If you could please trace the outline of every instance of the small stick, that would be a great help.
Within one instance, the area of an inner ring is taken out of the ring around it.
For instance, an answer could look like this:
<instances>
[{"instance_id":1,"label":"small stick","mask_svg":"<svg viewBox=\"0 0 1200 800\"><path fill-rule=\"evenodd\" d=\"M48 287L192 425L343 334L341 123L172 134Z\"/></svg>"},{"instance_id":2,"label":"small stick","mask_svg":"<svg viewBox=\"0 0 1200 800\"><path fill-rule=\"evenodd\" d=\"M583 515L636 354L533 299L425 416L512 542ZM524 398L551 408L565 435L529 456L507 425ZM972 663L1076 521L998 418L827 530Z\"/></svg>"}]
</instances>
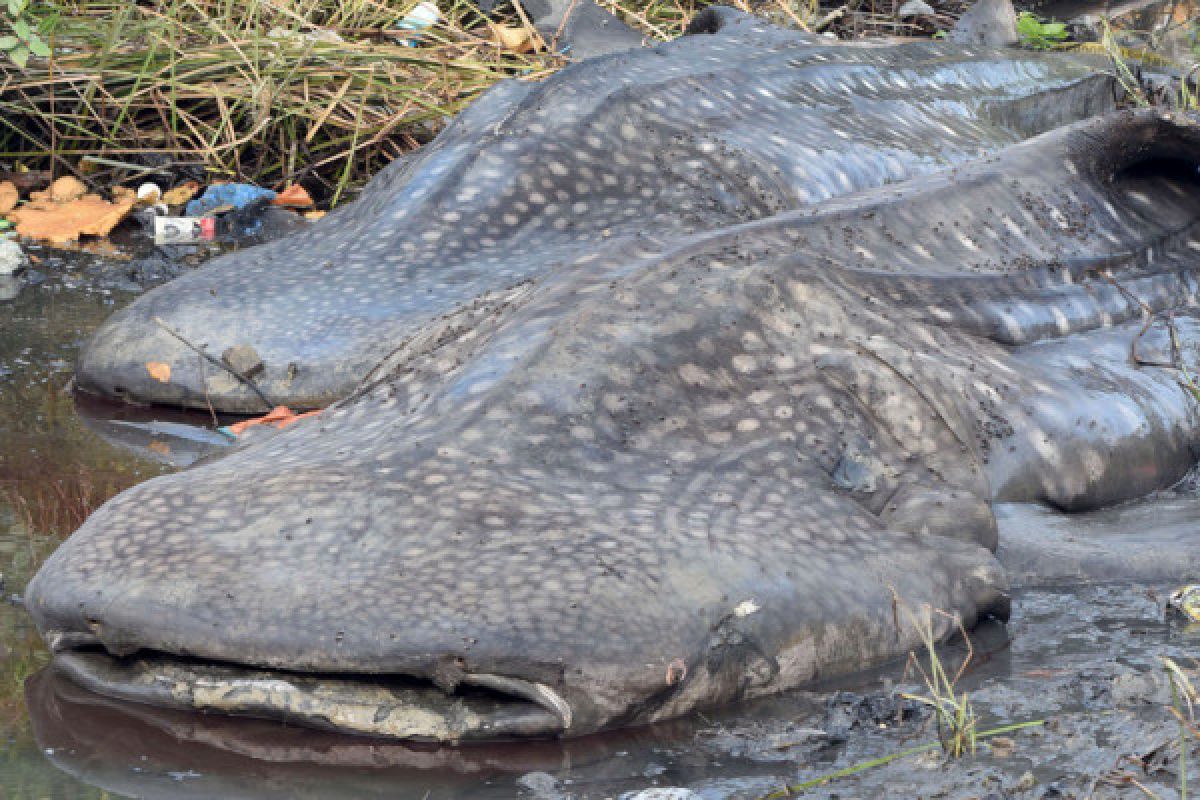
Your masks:
<instances>
[{"instance_id":1,"label":"small stick","mask_svg":"<svg viewBox=\"0 0 1200 800\"><path fill-rule=\"evenodd\" d=\"M203 388L205 401L211 417L214 429L221 427L212 405L207 386L207 379L205 371L205 360L202 355L199 362L199 369L202 388Z\"/></svg>"},{"instance_id":2,"label":"small stick","mask_svg":"<svg viewBox=\"0 0 1200 800\"><path fill-rule=\"evenodd\" d=\"M155 316L152 320L169 334L211 363L232 375L240 382L253 391L264 404L267 412L275 407L253 381L239 374L222 361L214 357L187 339L168 325L161 317Z\"/></svg>"}]
</instances>

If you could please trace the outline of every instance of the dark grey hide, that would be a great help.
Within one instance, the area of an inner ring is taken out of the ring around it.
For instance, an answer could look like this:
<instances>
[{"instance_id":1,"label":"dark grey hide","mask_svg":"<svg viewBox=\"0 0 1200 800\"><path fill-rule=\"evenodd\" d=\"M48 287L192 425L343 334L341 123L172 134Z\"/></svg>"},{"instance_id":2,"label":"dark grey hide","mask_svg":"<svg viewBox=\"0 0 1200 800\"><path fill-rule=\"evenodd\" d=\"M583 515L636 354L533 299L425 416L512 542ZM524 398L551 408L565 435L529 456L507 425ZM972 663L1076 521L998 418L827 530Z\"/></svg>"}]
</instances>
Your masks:
<instances>
[{"instance_id":1,"label":"dark grey hide","mask_svg":"<svg viewBox=\"0 0 1200 800\"><path fill-rule=\"evenodd\" d=\"M1056 128L1090 80L1061 58L1016 59L933 44L826 47L743 21L731 31L628 57L584 63L537 90L510 86L487 96L419 162L383 178L357 206L314 233L255 252L298 265L297 281L275 292L246 255L226 260L147 297L100 334L89 358L145 318L183 303L175 324L225 313L253 328L346 324L328 352L384 334L367 380L333 408L216 461L136 486L105 505L51 557L28 588L27 604L64 674L104 694L168 706L290 719L303 724L391 737L448 740L518 735L576 735L782 690L893 658L917 644L916 618L925 604L972 622L1007 612L1006 579L996 557L995 501L1040 501L1069 510L1105 505L1174 483L1196 460L1200 421L1176 359L1195 362L1200 136L1194 120L1122 111ZM1053 103L1030 94L1055 74L1065 88ZM530 138L487 139L519 117ZM265 294L209 292L239 279ZM603 87L612 92L599 107L581 103ZM989 153L1039 126L1051 131ZM345 391L330 380L310 395ZM290 330L279 347L304 340Z\"/></svg>"},{"instance_id":2,"label":"dark grey hide","mask_svg":"<svg viewBox=\"0 0 1200 800\"><path fill-rule=\"evenodd\" d=\"M492 88L412 161L392 166L373 181L360 200L297 236L222 258L145 296L102 326L81 357L77 383L86 390L143 401L258 413L272 403L319 408L346 396L387 353L438 318L483 294L549 275L597 253L636 252L717 228L764 217L964 162L1027 136L1112 106L1112 82L1069 56L956 46L933 42L840 44L766 26L751 18L713 12L699 22L720 31L580 63L539 84L511 82ZM254 379L266 400L175 338L173 331L219 360L231 347L249 346L266 367ZM164 385L150 376L146 362L170 363L172 380Z\"/></svg>"}]
</instances>

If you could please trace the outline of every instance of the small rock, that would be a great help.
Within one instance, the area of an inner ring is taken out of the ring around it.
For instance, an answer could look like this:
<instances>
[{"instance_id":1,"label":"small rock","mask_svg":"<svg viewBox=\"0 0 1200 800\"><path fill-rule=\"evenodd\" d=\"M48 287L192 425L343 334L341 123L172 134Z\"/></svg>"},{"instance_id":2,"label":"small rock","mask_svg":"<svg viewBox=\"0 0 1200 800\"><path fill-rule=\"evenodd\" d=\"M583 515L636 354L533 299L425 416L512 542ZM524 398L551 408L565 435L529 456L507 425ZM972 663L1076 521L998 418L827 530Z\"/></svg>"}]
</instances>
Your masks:
<instances>
[{"instance_id":1,"label":"small rock","mask_svg":"<svg viewBox=\"0 0 1200 800\"><path fill-rule=\"evenodd\" d=\"M923 0L907 0L897 11L897 17L902 18L910 17L933 16L936 14L935 9Z\"/></svg>"},{"instance_id":2,"label":"small rock","mask_svg":"<svg viewBox=\"0 0 1200 800\"><path fill-rule=\"evenodd\" d=\"M246 379L251 379L263 371L265 366L261 358L251 345L241 344L226 349L222 355L222 359L227 366L237 374Z\"/></svg>"},{"instance_id":3,"label":"small rock","mask_svg":"<svg viewBox=\"0 0 1200 800\"><path fill-rule=\"evenodd\" d=\"M989 739L989 745L993 755L999 758L1006 758L1012 755L1015 749L1015 741L1009 737L999 736Z\"/></svg>"},{"instance_id":4,"label":"small rock","mask_svg":"<svg viewBox=\"0 0 1200 800\"><path fill-rule=\"evenodd\" d=\"M1129 672L1115 676L1112 680L1110 691L1113 706L1124 707L1145 704L1167 705L1171 702L1169 682L1165 674L1157 671L1140 673Z\"/></svg>"},{"instance_id":5,"label":"small rock","mask_svg":"<svg viewBox=\"0 0 1200 800\"><path fill-rule=\"evenodd\" d=\"M0 276L10 276L22 271L27 265L26 256L18 243L9 239L0 239Z\"/></svg>"},{"instance_id":6,"label":"small rock","mask_svg":"<svg viewBox=\"0 0 1200 800\"><path fill-rule=\"evenodd\" d=\"M959 44L993 46L1008 46L1018 44L1017 19L1011 0L977 0L963 15L949 33L950 40Z\"/></svg>"},{"instance_id":7,"label":"small rock","mask_svg":"<svg viewBox=\"0 0 1200 800\"><path fill-rule=\"evenodd\" d=\"M1037 785L1038 781L1031 771L1026 771L1019 779L1014 787L1015 791L1027 792L1031 790Z\"/></svg>"},{"instance_id":8,"label":"small rock","mask_svg":"<svg viewBox=\"0 0 1200 800\"><path fill-rule=\"evenodd\" d=\"M516 782L519 787L531 793L538 798L549 798L558 796L557 788L558 782L555 777L545 772L530 772L519 777Z\"/></svg>"},{"instance_id":9,"label":"small rock","mask_svg":"<svg viewBox=\"0 0 1200 800\"><path fill-rule=\"evenodd\" d=\"M637 792L627 793L620 796L620 800L699 800L700 796L687 788L669 787L649 788Z\"/></svg>"}]
</instances>

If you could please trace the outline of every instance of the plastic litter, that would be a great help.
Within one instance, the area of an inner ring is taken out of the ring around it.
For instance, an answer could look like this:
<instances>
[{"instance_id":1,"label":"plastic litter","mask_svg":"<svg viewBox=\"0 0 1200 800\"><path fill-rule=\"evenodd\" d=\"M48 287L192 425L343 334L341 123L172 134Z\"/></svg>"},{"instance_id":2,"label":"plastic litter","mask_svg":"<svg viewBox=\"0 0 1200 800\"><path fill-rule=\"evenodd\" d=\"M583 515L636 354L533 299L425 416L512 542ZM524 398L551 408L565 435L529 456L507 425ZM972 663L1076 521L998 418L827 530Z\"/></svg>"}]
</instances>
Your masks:
<instances>
[{"instance_id":1,"label":"plastic litter","mask_svg":"<svg viewBox=\"0 0 1200 800\"><path fill-rule=\"evenodd\" d=\"M155 216L154 221L154 242L159 245L166 244L183 244L213 240L216 235L216 220L211 217L181 217Z\"/></svg>"},{"instance_id":2,"label":"plastic litter","mask_svg":"<svg viewBox=\"0 0 1200 800\"><path fill-rule=\"evenodd\" d=\"M426 1L420 3L398 22L393 30L389 31L389 35L400 43L409 46L415 46L420 39L420 33L436 24L441 18L440 11L434 3ZM405 36L403 32L413 32Z\"/></svg>"},{"instance_id":3,"label":"plastic litter","mask_svg":"<svg viewBox=\"0 0 1200 800\"><path fill-rule=\"evenodd\" d=\"M136 195L139 202L145 205L153 205L159 202L163 195L161 188L156 184L147 182L140 185L137 190Z\"/></svg>"},{"instance_id":4,"label":"plastic litter","mask_svg":"<svg viewBox=\"0 0 1200 800\"><path fill-rule=\"evenodd\" d=\"M27 261L25 254L20 245L10 239L0 239L0 277L12 276L20 272L25 268Z\"/></svg>"},{"instance_id":5,"label":"plastic litter","mask_svg":"<svg viewBox=\"0 0 1200 800\"><path fill-rule=\"evenodd\" d=\"M936 16L936 10L924 0L907 0L896 12L897 18L922 17L932 17Z\"/></svg>"},{"instance_id":6,"label":"plastic litter","mask_svg":"<svg viewBox=\"0 0 1200 800\"><path fill-rule=\"evenodd\" d=\"M314 202L310 194L300 184L292 184L281 191L271 202L274 205L287 208L298 209L308 209L314 207Z\"/></svg>"},{"instance_id":7,"label":"plastic litter","mask_svg":"<svg viewBox=\"0 0 1200 800\"><path fill-rule=\"evenodd\" d=\"M263 416L242 421L231 425L218 428L218 432L233 437L237 437L253 426L268 425L279 429L283 429L301 419L314 416L322 412L318 410L298 414L285 406L277 406L267 414Z\"/></svg>"},{"instance_id":8,"label":"plastic litter","mask_svg":"<svg viewBox=\"0 0 1200 800\"><path fill-rule=\"evenodd\" d=\"M202 196L186 203L185 214L189 217L200 217L223 208L243 209L258 203L268 203L276 197L276 192L249 184L235 183L229 183L209 186Z\"/></svg>"}]
</instances>

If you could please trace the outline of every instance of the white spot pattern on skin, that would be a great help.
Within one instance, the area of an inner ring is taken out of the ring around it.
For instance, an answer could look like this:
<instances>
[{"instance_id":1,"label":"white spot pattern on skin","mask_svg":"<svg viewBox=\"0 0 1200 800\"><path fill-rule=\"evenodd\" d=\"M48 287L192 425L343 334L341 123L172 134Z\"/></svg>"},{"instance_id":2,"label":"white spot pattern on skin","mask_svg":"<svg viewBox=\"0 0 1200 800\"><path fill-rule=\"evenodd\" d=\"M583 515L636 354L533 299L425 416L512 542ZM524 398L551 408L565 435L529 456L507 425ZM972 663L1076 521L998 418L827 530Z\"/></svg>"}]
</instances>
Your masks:
<instances>
[{"instance_id":1,"label":"white spot pattern on skin","mask_svg":"<svg viewBox=\"0 0 1200 800\"><path fill-rule=\"evenodd\" d=\"M520 120L484 107L422 156L403 187L393 171L327 229L333 245L308 236L259 252L340 259L336 270L283 277L286 291L241 299L240 313L288 298L293 315L370 348L375 374L352 396L320 415L208 465L141 484L105 505L49 562L30 590L30 610L43 628L78 626L95 614L121 644L166 650L184 639L194 656L300 670L437 675L448 657L465 669L553 682L581 730L734 698L730 674L708 675L719 696L659 695L664 665L684 656L692 681L702 681L725 641L759 641L772 658L785 642L812 642L812 657L750 688L759 693L802 682L832 663L867 663L908 649L913 632L893 630L888 589L971 617L998 604L1004 578L974 529L935 539L884 522L884 500L903 490L985 504L996 490L1071 506L1168 478L1194 438L1181 388L1104 353L1101 325L1140 326L1141 307L1086 272L1088 264L1112 264L1152 308L1170 308L1197 293L1189 253L1200 209L1185 193L1164 212L1162 178L1093 183L1064 175L1081 142L1109 141L1126 130L1051 135L940 179L893 183L817 210L798 207L801 190L814 198L900 179L889 165L924 174L926 146L963 158L1016 135L973 118L965 100L1033 91L1063 62L1032 54L1020 66L977 62L941 45L829 48L782 38L735 75L695 77L696 42L665 47L652 78L565 72L542 89L504 88L522 101L538 92L576 98L579 117L559 120L553 104L522 103ZM479 153L477 129L516 124L616 146L629 119L638 120L639 147L591 155L621 188L614 208L573 194L578 160L568 147L547 163L540 138L510 159ZM753 190L747 181L791 157L755 129L797 119L816 150L805 185ZM439 250L424 247L415 228L392 232L391 204L425 196L459 198L462 230L447 228ZM895 108L899 123L882 130L870 103L832 119L819 111L850 91ZM666 120L703 108L686 133L645 124L644 97L662 100ZM888 95L898 85L949 92L942 115ZM1105 367L1080 378L1061 333L1075 334ZM358 282L378 304L378 318L339 318ZM656 156L673 147L706 165L700 174L678 174ZM974 236L982 212L1018 226L1020 237ZM1082 406L1118 433L1079 433L1068 411ZM539 191L547 203L512 230L504 215ZM742 126L747 86L771 88L752 125ZM760 609L728 627L731 600L752 596ZM1147 425L1162 447L1118 450ZM437 166L466 186L418 183ZM1112 398L1111 383L1157 389ZM734 647L728 668L747 675L744 650ZM587 201L598 218L571 218L574 203ZM1167 235L1152 264L1136 256ZM216 505L229 513L215 522L197 512ZM682 198L705 210L675 215ZM857 247L888 257L866 265ZM838 149L845 137L863 145L852 154Z\"/></svg>"},{"instance_id":2,"label":"white spot pattern on skin","mask_svg":"<svg viewBox=\"0 0 1200 800\"><path fill-rule=\"evenodd\" d=\"M243 386L206 394L200 374L186 358L169 386L143 379L145 361L169 359L177 346L150 321L160 315L187 338L207 341L215 352L248 339L268 365L260 383L274 401L319 406L345 394L393 345L469 298L571 263L600 246L637 248L636 237L645 231L662 241L899 180L969 158L1019 138L1019 133L974 118L981 103L998 109L1031 93L1077 85L1090 74L1069 59L1050 54L1005 55L929 43L863 47L801 41L789 33L748 30L708 37L694 37L621 57L610 75L572 69L541 84L506 84L487 93L429 148L378 177L356 203L330 216L311 232L216 261L130 309L99 335L81 361L80 380L104 392L117 385L136 396L173 404L257 411L262 403ZM699 62L712 66L703 83L694 76ZM688 119L687 130L662 122ZM308 343L301 355L290 351L298 341ZM936 97L936 113L919 99ZM865 249L864 258L879 257L879 250Z\"/></svg>"}]
</instances>

